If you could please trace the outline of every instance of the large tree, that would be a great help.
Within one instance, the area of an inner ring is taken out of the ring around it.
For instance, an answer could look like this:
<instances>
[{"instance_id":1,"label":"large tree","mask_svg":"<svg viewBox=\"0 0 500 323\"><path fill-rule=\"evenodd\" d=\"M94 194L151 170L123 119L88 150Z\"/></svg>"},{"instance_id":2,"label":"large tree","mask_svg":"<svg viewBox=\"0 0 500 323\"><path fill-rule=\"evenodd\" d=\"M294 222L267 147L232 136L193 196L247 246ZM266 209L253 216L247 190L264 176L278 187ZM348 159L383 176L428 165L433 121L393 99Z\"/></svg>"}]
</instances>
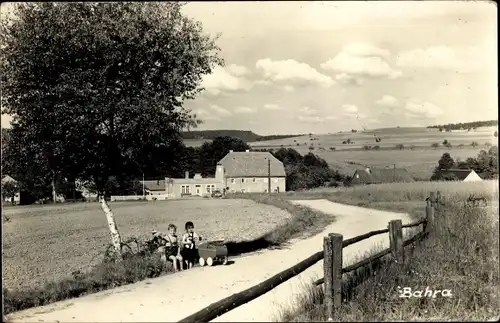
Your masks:
<instances>
[{"instance_id":1,"label":"large tree","mask_svg":"<svg viewBox=\"0 0 500 323\"><path fill-rule=\"evenodd\" d=\"M211 73L214 67L223 64L215 38L203 33L201 24L182 15L180 3L121 3L28 3L16 4L13 20L2 22L2 112L13 116L12 122L39 157L44 159L50 171L52 182L69 168L74 177L92 184L100 196L105 196L110 178L123 174L124 169L145 173L152 161L174 159L170 147L178 147L182 130L197 123L196 116L183 107L183 101L194 98L202 90L201 83L203 75ZM101 206L106 215L116 251L120 253L121 239L111 211L105 199L101 197Z\"/></svg>"}]
</instances>

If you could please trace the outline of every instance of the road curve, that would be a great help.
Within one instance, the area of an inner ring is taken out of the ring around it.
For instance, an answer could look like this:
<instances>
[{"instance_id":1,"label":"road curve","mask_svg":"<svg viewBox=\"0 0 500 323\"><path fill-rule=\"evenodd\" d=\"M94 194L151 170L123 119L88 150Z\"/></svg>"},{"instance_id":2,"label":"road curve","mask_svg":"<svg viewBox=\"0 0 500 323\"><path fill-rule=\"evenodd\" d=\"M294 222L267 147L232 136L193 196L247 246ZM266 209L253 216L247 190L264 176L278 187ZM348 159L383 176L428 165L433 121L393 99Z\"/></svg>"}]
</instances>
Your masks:
<instances>
[{"instance_id":1,"label":"road curve","mask_svg":"<svg viewBox=\"0 0 500 323\"><path fill-rule=\"evenodd\" d=\"M382 211L335 203L325 200L299 200L292 203L309 207L335 216L336 220L322 232L312 237L301 240L293 240L283 248L252 253L235 259L234 263L226 266L205 267L156 278L82 297L13 313L7 316L7 322L168 322L177 321L221 299L248 288L294 265L322 249L323 237L328 233L340 233L347 239L373 230L386 228L389 220L400 219L405 223L411 222L408 214ZM303 285L322 275L322 261L264 295L217 318L214 322L247 321L273 321L276 317L276 309L292 300L295 294L300 293ZM388 234L376 236L345 248L343 254L344 266L349 265L355 256L362 254L374 246L379 245L385 248L389 245Z\"/></svg>"}]
</instances>

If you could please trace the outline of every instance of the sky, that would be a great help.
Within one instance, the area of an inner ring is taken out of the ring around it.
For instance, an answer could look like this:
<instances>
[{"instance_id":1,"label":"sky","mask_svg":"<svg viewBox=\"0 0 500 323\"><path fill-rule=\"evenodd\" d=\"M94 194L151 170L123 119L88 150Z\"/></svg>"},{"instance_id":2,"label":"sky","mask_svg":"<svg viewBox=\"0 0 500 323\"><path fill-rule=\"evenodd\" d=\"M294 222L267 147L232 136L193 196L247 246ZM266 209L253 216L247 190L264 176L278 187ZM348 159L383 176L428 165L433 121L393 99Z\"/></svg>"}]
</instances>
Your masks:
<instances>
[{"instance_id":1,"label":"sky","mask_svg":"<svg viewBox=\"0 0 500 323\"><path fill-rule=\"evenodd\" d=\"M202 23L204 31L213 35L222 34L217 42L226 66L216 68L213 73L204 77L202 85L206 90L194 100L184 103L205 122L198 129L228 129L251 130L258 134L328 133L361 128L363 124L369 129L400 126L417 126L494 119L498 119L496 5L492 2L468 1L396 1L336 2L194 2L186 4L183 10L186 15ZM8 117L2 115L2 127L9 123Z\"/></svg>"}]
</instances>

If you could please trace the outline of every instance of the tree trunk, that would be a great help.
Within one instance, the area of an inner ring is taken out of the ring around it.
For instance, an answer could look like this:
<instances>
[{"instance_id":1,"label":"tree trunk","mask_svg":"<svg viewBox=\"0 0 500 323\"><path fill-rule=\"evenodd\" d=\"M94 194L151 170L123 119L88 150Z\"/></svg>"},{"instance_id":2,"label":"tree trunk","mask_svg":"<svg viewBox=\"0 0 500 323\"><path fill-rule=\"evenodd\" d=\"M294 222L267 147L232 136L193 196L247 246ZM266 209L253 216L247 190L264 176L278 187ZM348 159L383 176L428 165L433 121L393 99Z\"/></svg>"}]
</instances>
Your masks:
<instances>
[{"instance_id":1,"label":"tree trunk","mask_svg":"<svg viewBox=\"0 0 500 323\"><path fill-rule=\"evenodd\" d=\"M118 260L121 260L121 237L117 227L116 224L113 212L112 211L106 201L104 196L101 196L101 207L106 217L111 235L112 243L114 247L117 257Z\"/></svg>"},{"instance_id":2,"label":"tree trunk","mask_svg":"<svg viewBox=\"0 0 500 323\"><path fill-rule=\"evenodd\" d=\"M53 174L52 179L51 185L52 187L52 194L53 202L54 204L56 203L57 193L56 195L55 179L55 174Z\"/></svg>"}]
</instances>

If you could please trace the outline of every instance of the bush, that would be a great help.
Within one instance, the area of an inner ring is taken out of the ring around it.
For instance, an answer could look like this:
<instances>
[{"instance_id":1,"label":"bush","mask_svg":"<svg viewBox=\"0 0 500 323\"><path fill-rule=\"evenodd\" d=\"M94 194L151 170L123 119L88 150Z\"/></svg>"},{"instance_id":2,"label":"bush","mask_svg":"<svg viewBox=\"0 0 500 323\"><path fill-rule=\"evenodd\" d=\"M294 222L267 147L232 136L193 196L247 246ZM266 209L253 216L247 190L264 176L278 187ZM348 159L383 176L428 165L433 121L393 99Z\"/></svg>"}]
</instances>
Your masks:
<instances>
[{"instance_id":1,"label":"bush","mask_svg":"<svg viewBox=\"0 0 500 323\"><path fill-rule=\"evenodd\" d=\"M435 149L439 147L439 143L433 143L432 142L431 147Z\"/></svg>"},{"instance_id":2,"label":"bush","mask_svg":"<svg viewBox=\"0 0 500 323\"><path fill-rule=\"evenodd\" d=\"M475 148L476 147L479 145L477 142L473 141L471 144L471 146Z\"/></svg>"},{"instance_id":3,"label":"bush","mask_svg":"<svg viewBox=\"0 0 500 323\"><path fill-rule=\"evenodd\" d=\"M381 146L377 145L373 147L374 150L378 150L381 148L379 147Z\"/></svg>"},{"instance_id":4,"label":"bush","mask_svg":"<svg viewBox=\"0 0 500 323\"><path fill-rule=\"evenodd\" d=\"M449 142L445 139L442 143L443 146L446 146L448 143Z\"/></svg>"},{"instance_id":5,"label":"bush","mask_svg":"<svg viewBox=\"0 0 500 323\"><path fill-rule=\"evenodd\" d=\"M328 149L332 151L336 150L336 147L331 147Z\"/></svg>"},{"instance_id":6,"label":"bush","mask_svg":"<svg viewBox=\"0 0 500 323\"><path fill-rule=\"evenodd\" d=\"M402 144L398 144L397 143L396 148L400 150L404 150L405 146Z\"/></svg>"}]
</instances>

